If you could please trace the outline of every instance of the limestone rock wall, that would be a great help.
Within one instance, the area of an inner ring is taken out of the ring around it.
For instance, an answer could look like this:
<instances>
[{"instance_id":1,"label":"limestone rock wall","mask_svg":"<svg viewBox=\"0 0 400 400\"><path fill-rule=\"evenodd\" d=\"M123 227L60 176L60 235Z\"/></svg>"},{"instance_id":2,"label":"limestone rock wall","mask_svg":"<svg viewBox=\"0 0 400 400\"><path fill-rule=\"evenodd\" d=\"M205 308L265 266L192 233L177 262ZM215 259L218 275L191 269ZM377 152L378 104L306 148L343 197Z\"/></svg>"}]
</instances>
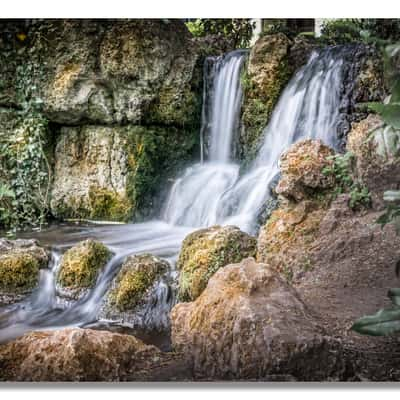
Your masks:
<instances>
[{"instance_id":1,"label":"limestone rock wall","mask_svg":"<svg viewBox=\"0 0 400 400\"><path fill-rule=\"evenodd\" d=\"M202 62L205 56L203 45L194 40L181 20L21 20L4 24L0 33L0 66L4 72L0 82L0 105L6 112L23 110L27 102L37 102L41 113L50 123L50 140L52 144L53 180L50 199L52 213L59 218L98 218L122 220L147 215L154 210L153 196L163 180L175 173L176 167L192 157L195 150L200 121L202 82ZM95 211L90 196L94 189L102 200Z\"/></svg>"}]
</instances>

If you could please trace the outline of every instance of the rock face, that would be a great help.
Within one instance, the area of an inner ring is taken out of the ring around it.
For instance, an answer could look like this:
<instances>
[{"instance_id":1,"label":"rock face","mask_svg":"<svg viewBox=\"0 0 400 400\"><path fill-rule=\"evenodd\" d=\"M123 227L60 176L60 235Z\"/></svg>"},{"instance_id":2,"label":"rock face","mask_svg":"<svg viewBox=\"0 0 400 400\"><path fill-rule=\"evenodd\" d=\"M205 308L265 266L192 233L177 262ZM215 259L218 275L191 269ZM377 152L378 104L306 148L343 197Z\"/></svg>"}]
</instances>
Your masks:
<instances>
[{"instance_id":1,"label":"rock face","mask_svg":"<svg viewBox=\"0 0 400 400\"><path fill-rule=\"evenodd\" d=\"M240 264L229 265L217 271L210 280L204 292L194 302L177 304L171 313L172 325L172 339L174 348L184 352L192 360L196 376L208 379L268 379L272 375L288 375L301 380L318 380L341 373L340 353L336 352L334 343L323 336L321 329L295 291L282 280L278 274L265 264L257 264L252 258L243 260Z\"/></svg>"},{"instance_id":2,"label":"rock face","mask_svg":"<svg viewBox=\"0 0 400 400\"><path fill-rule=\"evenodd\" d=\"M125 221L134 217L139 218L144 214L149 213L153 205L153 196L159 189L163 178L172 173L182 163L193 144L192 140L186 141L180 130L172 128L128 126L124 127L85 126L62 128L55 149L55 160L51 207L53 214L59 217L101 219ZM163 152L158 151L163 147Z\"/></svg>"},{"instance_id":3,"label":"rock face","mask_svg":"<svg viewBox=\"0 0 400 400\"><path fill-rule=\"evenodd\" d=\"M252 237L233 226L214 226L209 228L200 230L193 232L186 237L183 243L177 266L180 271L179 288L179 297L181 301L191 301L197 298L205 288L210 277L219 269L230 263L238 262L244 258L254 256L255 252L256 240Z\"/></svg>"},{"instance_id":4,"label":"rock face","mask_svg":"<svg viewBox=\"0 0 400 400\"><path fill-rule=\"evenodd\" d=\"M102 243L88 239L67 250L63 255L60 263L60 267L57 279L58 284L60 285L64 294L74 297L84 290L93 286L100 270L104 267L111 256L111 252Z\"/></svg>"},{"instance_id":5,"label":"rock face","mask_svg":"<svg viewBox=\"0 0 400 400\"><path fill-rule=\"evenodd\" d=\"M289 281L303 274L314 267L309 253L310 247L319 232L319 226L326 211L324 205L316 201L304 201L298 204L292 204L282 205L273 211L269 219L265 225L260 228L257 244L257 261L266 263L281 273Z\"/></svg>"},{"instance_id":6,"label":"rock face","mask_svg":"<svg viewBox=\"0 0 400 400\"><path fill-rule=\"evenodd\" d=\"M331 166L333 161L329 158L334 154L331 149L318 140L304 140L293 145L280 159L281 177L275 191L279 196L280 206L273 211L267 222L260 230L257 247L257 260L269 264L284 275L290 281L295 275L301 274L313 267L309 254L309 248L318 233L320 223L329 202L329 196L324 198L323 194L332 189L335 183L334 175L327 175L323 173L324 168Z\"/></svg>"},{"instance_id":7,"label":"rock face","mask_svg":"<svg viewBox=\"0 0 400 400\"><path fill-rule=\"evenodd\" d=\"M45 77L41 82L43 91L44 110L49 119L60 124L76 124L84 121L94 124L105 124L127 122L137 124L141 122L185 125L191 122L192 114L197 106L192 80L197 59L196 48L191 43L191 37L184 24L177 20L147 20L115 21L73 20L46 21L31 29L34 50L42 50L42 56L48 61Z\"/></svg>"},{"instance_id":8,"label":"rock face","mask_svg":"<svg viewBox=\"0 0 400 400\"><path fill-rule=\"evenodd\" d=\"M281 178L275 190L277 194L281 195L296 202L312 197L314 192L332 188L335 182L332 175L327 175L323 173L323 169L332 165L332 160L328 159L335 153L330 148L326 146L319 140L305 140L295 144L285 153L281 156L280 160Z\"/></svg>"},{"instance_id":9,"label":"rock face","mask_svg":"<svg viewBox=\"0 0 400 400\"><path fill-rule=\"evenodd\" d=\"M0 239L0 303L7 304L21 299L32 291L38 283L39 277L39 268L46 268L49 258L49 254L44 248L40 247L35 240L26 240L20 239L13 241L4 239Z\"/></svg>"},{"instance_id":10,"label":"rock face","mask_svg":"<svg viewBox=\"0 0 400 400\"><path fill-rule=\"evenodd\" d=\"M374 207L379 208L384 204L382 198L384 190L396 190L400 188L400 131L385 125L379 116L370 114L367 118L358 123L353 124L353 127L348 137L347 149L356 156L355 178L368 187L371 193L373 203Z\"/></svg>"},{"instance_id":11,"label":"rock face","mask_svg":"<svg viewBox=\"0 0 400 400\"><path fill-rule=\"evenodd\" d=\"M181 20L143 20L42 20L7 23L0 33L0 66L4 74L0 87L0 104L6 111L23 108L28 99L40 107L41 116L50 122L47 140L54 147L48 150L49 163L56 169L50 174L54 178L51 194L51 212L58 218L82 218L116 220L140 219L158 210L159 204L154 200L163 182L174 176L178 168L193 157L200 121L202 81L201 76L204 46L194 40Z\"/></svg>"},{"instance_id":12,"label":"rock face","mask_svg":"<svg viewBox=\"0 0 400 400\"><path fill-rule=\"evenodd\" d=\"M241 138L242 152L243 158L254 156L262 130L266 125L269 118L282 90L283 90L293 71L288 63L288 59L291 42L284 34L279 33L274 35L268 35L260 37L252 48L250 54L246 74L242 82L244 86L245 96L242 112L242 119L244 127Z\"/></svg>"},{"instance_id":13,"label":"rock face","mask_svg":"<svg viewBox=\"0 0 400 400\"><path fill-rule=\"evenodd\" d=\"M176 355L163 353L153 346L146 345L135 337L108 332L74 328L56 331L40 332L31 332L16 340L0 347L0 380L5 381L124 381L163 380L169 378L160 371L175 361ZM170 366L169 375L173 374L172 368L179 369L179 364ZM177 376L179 371L174 371Z\"/></svg>"}]
</instances>

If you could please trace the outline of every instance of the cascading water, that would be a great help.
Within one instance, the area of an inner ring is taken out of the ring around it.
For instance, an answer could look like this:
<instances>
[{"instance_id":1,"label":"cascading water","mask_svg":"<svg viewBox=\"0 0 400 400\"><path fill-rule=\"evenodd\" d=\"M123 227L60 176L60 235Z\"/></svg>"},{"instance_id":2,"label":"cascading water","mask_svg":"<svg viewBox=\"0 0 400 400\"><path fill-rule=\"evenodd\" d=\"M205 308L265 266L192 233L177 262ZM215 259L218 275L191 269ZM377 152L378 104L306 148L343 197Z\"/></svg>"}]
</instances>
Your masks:
<instances>
[{"instance_id":1,"label":"cascading water","mask_svg":"<svg viewBox=\"0 0 400 400\"><path fill-rule=\"evenodd\" d=\"M241 51L235 51L223 57L211 60L212 80L205 82L206 99L204 103L202 136L208 144L208 160L187 169L171 188L163 214L163 220L144 223L113 226L92 226L84 228L64 227L60 241L51 231L36 235L39 239L52 245L54 249L49 269L42 270L39 287L34 293L23 301L2 308L0 314L0 341L15 337L29 330L70 326L82 326L97 320L107 291L124 258L130 254L150 253L168 260L174 266L183 238L196 228L218 224L234 224L249 232L254 232L257 217L269 195L270 184L279 172L278 160L280 156L292 143L305 138L317 138L334 147L341 97L343 62L340 52L333 49L313 54L306 66L297 72L284 91L264 132L264 142L252 167L245 176L239 177L239 165L233 162L234 142L238 129L242 92L240 85L240 73L247 53ZM94 288L78 301L66 304L59 298L55 282L61 253L75 243L89 237L102 241L114 252L114 256L99 276ZM132 324L142 324L149 328L163 328L168 322L168 313L175 300L167 280L176 281L177 273L173 267L167 279L160 284L151 303L139 310Z\"/></svg>"},{"instance_id":2,"label":"cascading water","mask_svg":"<svg viewBox=\"0 0 400 400\"><path fill-rule=\"evenodd\" d=\"M239 176L239 165L230 163L233 151L234 137L238 130L241 104L242 100L242 89L240 83L240 74L247 52L237 50L223 57L219 57L205 62L212 63L210 74L205 76L205 91L211 91L207 95L208 101L203 104L202 138L209 137L209 156L207 162L194 165L185 172L176 182L173 186L166 204L164 219L174 225L194 227L210 226L219 222L219 206L222 196L237 180ZM206 82L210 75L213 84Z\"/></svg>"}]
</instances>

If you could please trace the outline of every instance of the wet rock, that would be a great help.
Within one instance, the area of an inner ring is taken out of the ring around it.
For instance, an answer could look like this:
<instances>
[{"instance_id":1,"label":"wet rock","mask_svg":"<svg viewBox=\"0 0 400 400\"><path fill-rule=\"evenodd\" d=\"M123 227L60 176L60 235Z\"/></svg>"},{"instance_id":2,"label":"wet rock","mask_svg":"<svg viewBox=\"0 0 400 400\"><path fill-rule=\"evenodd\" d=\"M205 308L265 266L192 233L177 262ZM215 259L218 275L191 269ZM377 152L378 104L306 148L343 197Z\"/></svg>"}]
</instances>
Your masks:
<instances>
[{"instance_id":1,"label":"wet rock","mask_svg":"<svg viewBox=\"0 0 400 400\"><path fill-rule=\"evenodd\" d=\"M93 287L99 272L106 264L111 257L111 253L106 246L99 242L88 239L67 250L63 255L60 264L57 280L61 294L70 297L78 297L86 289Z\"/></svg>"},{"instance_id":2,"label":"wet rock","mask_svg":"<svg viewBox=\"0 0 400 400\"><path fill-rule=\"evenodd\" d=\"M168 380L181 374L185 364L173 353L163 353L153 346L146 345L141 341L132 336L108 332L74 328L55 331L31 332L18 339L0 347L0 380L5 381L123 381Z\"/></svg>"},{"instance_id":3,"label":"wet rock","mask_svg":"<svg viewBox=\"0 0 400 400\"><path fill-rule=\"evenodd\" d=\"M39 279L39 269L46 267L49 260L49 254L44 248L40 247L37 241L20 239L16 240L12 240L0 239L0 303L5 304L11 303L20 300L28 294L37 286Z\"/></svg>"},{"instance_id":4,"label":"wet rock","mask_svg":"<svg viewBox=\"0 0 400 400\"><path fill-rule=\"evenodd\" d=\"M266 125L281 92L287 83L293 71L288 63L288 58L291 42L284 34L278 34L261 36L252 48L250 54L247 69L242 79L242 83L244 90L244 102L242 108L242 113L243 129L240 137L243 158L250 158L255 155L262 131Z\"/></svg>"},{"instance_id":5,"label":"wet rock","mask_svg":"<svg viewBox=\"0 0 400 400\"><path fill-rule=\"evenodd\" d=\"M110 290L101 315L108 319L123 321L132 326L138 326L146 330L167 328L169 325L169 320L168 316L173 298L172 289L172 279L170 275L170 266L168 262L150 254L143 254L128 256L123 263L116 277L111 284Z\"/></svg>"},{"instance_id":6,"label":"wet rock","mask_svg":"<svg viewBox=\"0 0 400 400\"><path fill-rule=\"evenodd\" d=\"M322 330L294 289L286 284L273 269L264 264L257 264L252 258L243 260L240 264L228 265L215 273L204 291L194 302L177 304L171 313L172 327L172 340L174 348L183 352L192 361L196 377L208 379L268 379L273 375L290 376L300 380L339 379L343 371L340 347L332 340L324 336Z\"/></svg>"},{"instance_id":7,"label":"wet rock","mask_svg":"<svg viewBox=\"0 0 400 400\"><path fill-rule=\"evenodd\" d=\"M324 173L324 168L328 167L332 165L332 160L328 159L335 153L330 148L326 146L319 140L304 140L295 144L285 153L281 156L280 160L281 178L275 190L277 194L281 195L290 200L299 201L313 197L316 191L320 192L327 189L332 188L335 182L333 175Z\"/></svg>"},{"instance_id":8,"label":"wet rock","mask_svg":"<svg viewBox=\"0 0 400 400\"><path fill-rule=\"evenodd\" d=\"M356 157L355 178L363 184L367 186L371 193L372 200L374 208L380 208L383 204L382 196L384 191L393 189L396 190L400 188L400 131L385 125L381 118L371 113L366 119L354 124L348 137L347 150L353 153Z\"/></svg>"},{"instance_id":9,"label":"wet rock","mask_svg":"<svg viewBox=\"0 0 400 400\"><path fill-rule=\"evenodd\" d=\"M183 243L178 262L176 267L180 270L179 289L179 297L181 301L191 301L197 298L205 288L210 277L219 269L230 263L239 262L244 258L255 255L256 239L233 226L214 226L209 228L200 230L193 232L186 237Z\"/></svg>"},{"instance_id":10,"label":"wet rock","mask_svg":"<svg viewBox=\"0 0 400 400\"><path fill-rule=\"evenodd\" d=\"M58 137L55 152L54 177L51 194L51 211L57 218L78 218L104 220L125 221L141 217L154 211L154 194L159 191L162 180L173 174L188 157L194 142L180 131L174 128L126 126L124 127L85 126L81 127L63 127ZM157 150L162 147L163 153Z\"/></svg>"}]
</instances>

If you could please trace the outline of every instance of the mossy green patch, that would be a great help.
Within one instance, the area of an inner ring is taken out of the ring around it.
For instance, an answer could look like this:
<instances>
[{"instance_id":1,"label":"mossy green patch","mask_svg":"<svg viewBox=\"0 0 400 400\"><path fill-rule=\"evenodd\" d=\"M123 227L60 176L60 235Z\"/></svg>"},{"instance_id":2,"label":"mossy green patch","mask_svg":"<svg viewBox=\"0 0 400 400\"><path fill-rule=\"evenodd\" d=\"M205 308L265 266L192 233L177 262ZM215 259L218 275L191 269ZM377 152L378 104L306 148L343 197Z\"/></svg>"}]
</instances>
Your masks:
<instances>
[{"instance_id":1,"label":"mossy green patch","mask_svg":"<svg viewBox=\"0 0 400 400\"><path fill-rule=\"evenodd\" d=\"M31 289L37 285L39 276L39 261L29 253L16 251L14 252L10 252L0 255L0 291L7 293L22 293Z\"/></svg>"},{"instance_id":2,"label":"mossy green patch","mask_svg":"<svg viewBox=\"0 0 400 400\"><path fill-rule=\"evenodd\" d=\"M149 254L142 254L144 255L131 256L126 259L121 269L116 278L115 287L110 291L109 298L111 305L115 305L118 311L122 312L134 309L142 301L145 294L155 281L168 267L168 263Z\"/></svg>"},{"instance_id":3,"label":"mossy green patch","mask_svg":"<svg viewBox=\"0 0 400 400\"><path fill-rule=\"evenodd\" d=\"M111 257L111 253L106 246L99 242L89 239L88 239L71 248L64 253L61 262L60 270L57 279L59 284L63 287L71 289L89 288L93 286L97 277L99 270L104 267L107 262Z\"/></svg>"},{"instance_id":4,"label":"mossy green patch","mask_svg":"<svg viewBox=\"0 0 400 400\"><path fill-rule=\"evenodd\" d=\"M241 82L245 82L244 90L245 92L245 99L242 110L242 120L245 127L245 136L242 140L243 151L245 160L251 160L256 154L263 130L267 126L273 110L282 92L293 73L293 71L289 64L287 59L283 59L275 69L271 73L270 79L264 79L261 86L255 75L245 72Z\"/></svg>"},{"instance_id":5,"label":"mossy green patch","mask_svg":"<svg viewBox=\"0 0 400 400\"><path fill-rule=\"evenodd\" d=\"M179 297L180 301L192 301L198 297L203 291L212 275L220 268L228 264L240 262L243 258L255 256L256 247L256 239L235 227L229 226L225 227L216 226L209 228L196 231L187 236L184 241L177 265L180 270Z\"/></svg>"},{"instance_id":6,"label":"mossy green patch","mask_svg":"<svg viewBox=\"0 0 400 400\"><path fill-rule=\"evenodd\" d=\"M183 132L182 130L172 127L153 127L131 126L127 130L126 150L128 157L129 172L127 176L127 196L131 204L133 216L138 219L152 211L154 204L154 197L159 191L163 181L169 176L173 176L182 164L190 159L196 142L196 136L190 132Z\"/></svg>"},{"instance_id":7,"label":"mossy green patch","mask_svg":"<svg viewBox=\"0 0 400 400\"><path fill-rule=\"evenodd\" d=\"M89 196L90 218L95 219L105 219L115 221L127 221L131 215L132 209L130 202L127 198L117 193L104 188L99 188L92 186L89 191Z\"/></svg>"}]
</instances>

